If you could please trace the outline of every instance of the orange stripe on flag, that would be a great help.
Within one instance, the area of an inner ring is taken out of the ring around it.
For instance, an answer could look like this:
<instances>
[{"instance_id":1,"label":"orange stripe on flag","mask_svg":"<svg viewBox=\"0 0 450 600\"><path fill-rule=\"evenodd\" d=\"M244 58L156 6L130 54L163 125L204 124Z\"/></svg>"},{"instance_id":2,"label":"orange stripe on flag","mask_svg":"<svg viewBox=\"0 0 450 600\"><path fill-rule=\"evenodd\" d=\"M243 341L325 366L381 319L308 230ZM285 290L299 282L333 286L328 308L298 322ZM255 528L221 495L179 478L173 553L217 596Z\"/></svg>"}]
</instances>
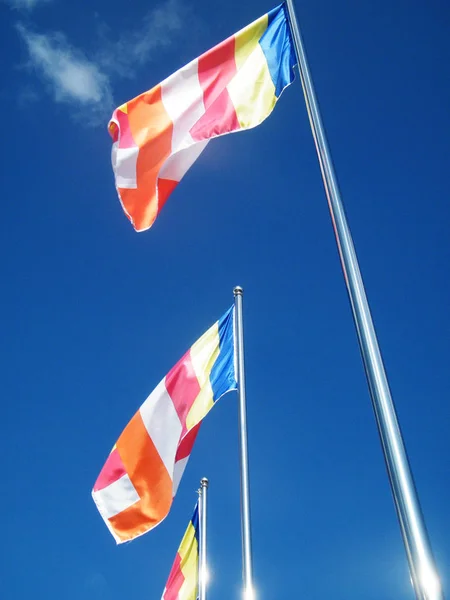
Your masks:
<instances>
[{"instance_id":1,"label":"orange stripe on flag","mask_svg":"<svg viewBox=\"0 0 450 600\"><path fill-rule=\"evenodd\" d=\"M128 217L132 214L134 226L138 229L149 228L154 221L161 207L157 197L157 177L162 165L171 153L172 135L173 125L163 105L161 95L161 85L158 85L151 90L135 98L127 103L129 121L133 139L139 148L139 152L137 160L137 188L129 189L119 188L119 194ZM163 203L167 198L168 192L164 189Z\"/></svg>"},{"instance_id":2,"label":"orange stripe on flag","mask_svg":"<svg viewBox=\"0 0 450 600\"><path fill-rule=\"evenodd\" d=\"M156 449L145 428L139 410L131 420L121 435L117 443L117 449L128 474L140 498L139 502L108 520L117 534L122 540L131 539L157 525L167 514L170 508L172 500L172 481Z\"/></svg>"}]
</instances>

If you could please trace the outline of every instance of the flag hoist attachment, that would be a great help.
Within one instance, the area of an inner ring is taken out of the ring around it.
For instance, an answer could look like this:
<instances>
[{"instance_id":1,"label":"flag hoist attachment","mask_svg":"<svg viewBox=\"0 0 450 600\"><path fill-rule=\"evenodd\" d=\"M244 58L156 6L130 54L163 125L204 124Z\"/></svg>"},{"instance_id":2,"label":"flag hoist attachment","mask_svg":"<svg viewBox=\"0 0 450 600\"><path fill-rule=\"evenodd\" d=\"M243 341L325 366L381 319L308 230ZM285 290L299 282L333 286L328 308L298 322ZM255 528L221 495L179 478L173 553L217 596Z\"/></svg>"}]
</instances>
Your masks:
<instances>
[{"instance_id":1,"label":"flag hoist attachment","mask_svg":"<svg viewBox=\"0 0 450 600\"><path fill-rule=\"evenodd\" d=\"M329 149L295 12L293 0L285 0L306 104L338 247L369 388L400 526L408 560L411 577L417 600L443 600L443 594L426 529L400 429L366 295L355 250L346 217Z\"/></svg>"}]
</instances>

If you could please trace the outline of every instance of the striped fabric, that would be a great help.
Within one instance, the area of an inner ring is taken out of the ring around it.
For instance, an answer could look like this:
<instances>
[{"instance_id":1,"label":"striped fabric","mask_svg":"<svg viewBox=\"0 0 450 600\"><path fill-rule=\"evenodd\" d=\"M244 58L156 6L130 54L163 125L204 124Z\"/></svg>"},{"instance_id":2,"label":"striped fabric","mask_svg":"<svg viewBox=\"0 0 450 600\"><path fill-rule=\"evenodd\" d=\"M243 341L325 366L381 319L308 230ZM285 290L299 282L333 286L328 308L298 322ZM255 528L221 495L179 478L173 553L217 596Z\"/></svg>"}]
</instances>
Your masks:
<instances>
[{"instance_id":1,"label":"striped fabric","mask_svg":"<svg viewBox=\"0 0 450 600\"><path fill-rule=\"evenodd\" d=\"M202 420L222 395L236 388L234 361L234 306L195 343L152 392L125 428L107 459L93 488L92 495L99 511L117 543L128 541L149 531L161 522L167 515L187 463Z\"/></svg>"},{"instance_id":2,"label":"striped fabric","mask_svg":"<svg viewBox=\"0 0 450 600\"><path fill-rule=\"evenodd\" d=\"M109 124L109 130L113 140L112 161L116 186L124 210L137 232L150 228L170 194L207 145L208 141L217 136L257 126L271 113L284 88L293 81L294 52L285 7L281 5L190 63L153 88L116 109Z\"/></svg>"},{"instance_id":3,"label":"striped fabric","mask_svg":"<svg viewBox=\"0 0 450 600\"><path fill-rule=\"evenodd\" d=\"M194 511L193 516L187 528L179 548L166 584L161 600L197 600L198 584L199 543L199 510L197 501Z\"/></svg>"}]
</instances>

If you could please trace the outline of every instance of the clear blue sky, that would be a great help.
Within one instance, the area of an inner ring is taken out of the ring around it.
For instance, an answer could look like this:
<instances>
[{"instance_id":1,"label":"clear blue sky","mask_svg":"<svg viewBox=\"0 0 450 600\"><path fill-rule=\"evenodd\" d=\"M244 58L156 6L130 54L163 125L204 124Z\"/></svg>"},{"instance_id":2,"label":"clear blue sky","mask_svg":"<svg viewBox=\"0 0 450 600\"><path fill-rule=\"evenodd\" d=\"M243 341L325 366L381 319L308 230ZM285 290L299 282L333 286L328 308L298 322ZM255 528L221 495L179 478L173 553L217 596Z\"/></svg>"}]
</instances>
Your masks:
<instances>
[{"instance_id":1,"label":"clear blue sky","mask_svg":"<svg viewBox=\"0 0 450 600\"><path fill-rule=\"evenodd\" d=\"M213 141L173 194L151 231L136 235L121 209L114 188L106 123L113 107L149 88L193 58L275 6L265 1L163 0L159 3L92 0L4 0L0 5L0 34L2 42L2 214L0 235L2 282L2 506L3 524L0 596L6 600L41 598L48 600L159 600L178 545L192 511L200 477L210 477L210 526L211 600L238 598L241 584L237 415L235 394L223 398L204 424L169 517L159 528L128 545L117 547L91 501L90 490L110 449L132 414L180 356L231 305L233 285L245 287L245 322L255 579L260 599L409 600L413 595L299 81L285 91L271 117L257 129ZM445 0L373 2L318 0L297 0L296 4L353 235L434 552L449 596L450 535L449 406L450 259L448 161L450 154L450 10Z\"/></svg>"}]
</instances>

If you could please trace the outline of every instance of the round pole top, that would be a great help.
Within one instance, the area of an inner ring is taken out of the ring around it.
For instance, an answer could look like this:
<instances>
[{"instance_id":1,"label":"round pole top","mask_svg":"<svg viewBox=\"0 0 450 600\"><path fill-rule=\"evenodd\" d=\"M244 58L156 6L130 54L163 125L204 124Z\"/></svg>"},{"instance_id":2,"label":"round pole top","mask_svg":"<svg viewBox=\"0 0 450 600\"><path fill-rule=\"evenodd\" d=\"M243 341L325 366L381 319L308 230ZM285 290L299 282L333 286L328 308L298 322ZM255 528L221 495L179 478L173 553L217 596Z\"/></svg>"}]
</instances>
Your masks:
<instances>
[{"instance_id":1,"label":"round pole top","mask_svg":"<svg viewBox=\"0 0 450 600\"><path fill-rule=\"evenodd\" d=\"M237 295L243 296L243 288L239 286L235 286L233 290L234 296L239 296Z\"/></svg>"},{"instance_id":2,"label":"round pole top","mask_svg":"<svg viewBox=\"0 0 450 600\"><path fill-rule=\"evenodd\" d=\"M209 484L209 480L205 477L203 477L200 482L202 487L206 487L207 488Z\"/></svg>"}]
</instances>

